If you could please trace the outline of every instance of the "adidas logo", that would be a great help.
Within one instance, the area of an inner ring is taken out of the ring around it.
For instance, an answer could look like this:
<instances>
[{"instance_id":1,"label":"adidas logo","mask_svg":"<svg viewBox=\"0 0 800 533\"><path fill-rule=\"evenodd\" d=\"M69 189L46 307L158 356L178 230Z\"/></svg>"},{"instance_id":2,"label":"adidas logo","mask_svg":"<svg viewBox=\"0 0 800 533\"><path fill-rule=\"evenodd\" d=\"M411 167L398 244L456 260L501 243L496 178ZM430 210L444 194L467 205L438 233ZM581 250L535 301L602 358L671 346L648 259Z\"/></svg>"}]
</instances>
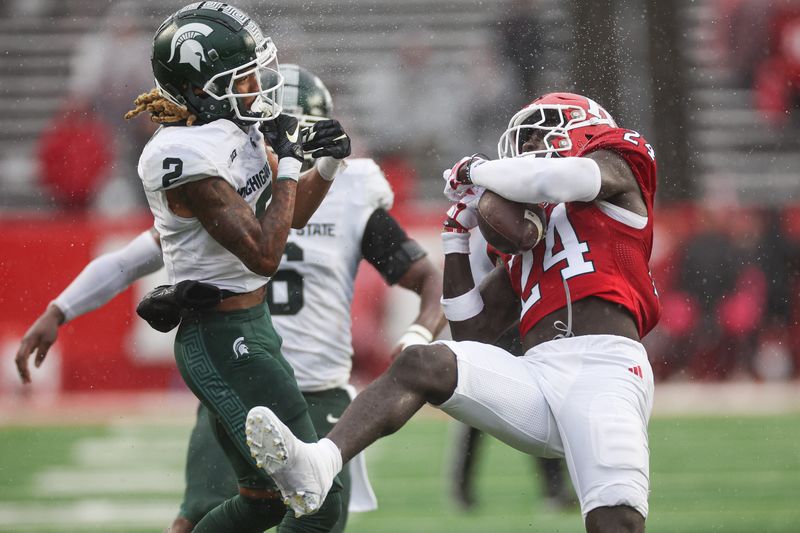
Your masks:
<instances>
[{"instance_id":1,"label":"adidas logo","mask_svg":"<svg viewBox=\"0 0 800 533\"><path fill-rule=\"evenodd\" d=\"M628 368L628 372L629 371L640 378L643 378L643 373L641 368L638 364L636 366Z\"/></svg>"}]
</instances>

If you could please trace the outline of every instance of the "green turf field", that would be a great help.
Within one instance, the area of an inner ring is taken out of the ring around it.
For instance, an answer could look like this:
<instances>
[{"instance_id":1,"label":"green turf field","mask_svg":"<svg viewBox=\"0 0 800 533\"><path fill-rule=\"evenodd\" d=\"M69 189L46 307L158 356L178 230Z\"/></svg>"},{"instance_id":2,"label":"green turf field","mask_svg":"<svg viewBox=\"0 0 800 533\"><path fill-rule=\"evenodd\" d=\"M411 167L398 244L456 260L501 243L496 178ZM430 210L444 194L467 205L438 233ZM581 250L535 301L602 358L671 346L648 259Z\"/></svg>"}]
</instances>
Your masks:
<instances>
[{"instance_id":1,"label":"green turf field","mask_svg":"<svg viewBox=\"0 0 800 533\"><path fill-rule=\"evenodd\" d=\"M186 425L152 425L139 423L82 427L0 428L0 532L127 531L160 531L172 518L180 498L184 445L190 428ZM647 531L669 533L708 532L767 533L800 531L800 414L768 417L656 418L651 422L652 478L651 514ZM451 436L450 422L424 416L371 449L368 458L371 474L381 507L377 512L353 516L348 532L576 532L582 530L578 511L563 513L550 512L539 503L531 459L493 441L481 464L479 487L480 508L464 515L449 502L445 475L448 463L446 446Z\"/></svg>"}]
</instances>

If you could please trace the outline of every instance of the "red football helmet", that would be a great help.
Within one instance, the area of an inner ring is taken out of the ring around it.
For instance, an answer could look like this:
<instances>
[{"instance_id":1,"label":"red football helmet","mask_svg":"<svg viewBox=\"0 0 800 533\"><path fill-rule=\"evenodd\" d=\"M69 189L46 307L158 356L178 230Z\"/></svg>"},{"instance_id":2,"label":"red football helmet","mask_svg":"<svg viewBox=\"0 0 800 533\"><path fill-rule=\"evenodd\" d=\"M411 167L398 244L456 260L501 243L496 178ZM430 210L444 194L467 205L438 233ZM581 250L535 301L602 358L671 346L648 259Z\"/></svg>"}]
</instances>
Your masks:
<instances>
[{"instance_id":1,"label":"red football helmet","mask_svg":"<svg viewBox=\"0 0 800 533\"><path fill-rule=\"evenodd\" d=\"M498 158L516 157L520 155L522 146L527 138L535 131L542 132L545 149L525 153L525 155L540 154L550 157L554 154L563 157L573 156L588 143L593 136L618 126L607 111L594 101L584 96L570 93L550 93L536 99L516 113L511 119L507 129L498 142Z\"/></svg>"}]
</instances>

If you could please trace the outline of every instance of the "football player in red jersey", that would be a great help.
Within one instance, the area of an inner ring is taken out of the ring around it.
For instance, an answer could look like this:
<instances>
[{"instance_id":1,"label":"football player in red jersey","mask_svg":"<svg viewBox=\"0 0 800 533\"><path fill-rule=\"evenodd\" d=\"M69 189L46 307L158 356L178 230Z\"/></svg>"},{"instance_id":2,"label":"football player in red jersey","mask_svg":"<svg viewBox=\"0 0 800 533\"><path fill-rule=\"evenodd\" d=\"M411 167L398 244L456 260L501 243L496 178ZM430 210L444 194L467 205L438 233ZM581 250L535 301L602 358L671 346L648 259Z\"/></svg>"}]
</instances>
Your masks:
<instances>
[{"instance_id":1,"label":"football player in red jersey","mask_svg":"<svg viewBox=\"0 0 800 533\"><path fill-rule=\"evenodd\" d=\"M647 428L653 400L653 376L641 338L655 326L661 309L647 265L652 246L656 167L653 149L639 133L618 127L610 115L593 100L570 93L553 93L536 99L513 117L499 144L500 159L465 158L445 174L447 196L458 203L449 211L443 235L445 258L443 305L455 340L406 348L389 369L354 401L325 439L313 445L301 442L264 406L250 411L246 425L251 452L276 481L285 497L312 492L324 496L341 464L376 440L397 430L427 402L465 423L485 431L521 451L541 456L565 457L577 493L588 532L642 532L648 511L649 459ZM469 231L476 226L475 205L484 188L516 202L547 204L546 237L528 252L513 257L489 274L479 289L474 286L469 263ZM526 353L520 358L490 344L517 322Z\"/></svg>"}]
</instances>

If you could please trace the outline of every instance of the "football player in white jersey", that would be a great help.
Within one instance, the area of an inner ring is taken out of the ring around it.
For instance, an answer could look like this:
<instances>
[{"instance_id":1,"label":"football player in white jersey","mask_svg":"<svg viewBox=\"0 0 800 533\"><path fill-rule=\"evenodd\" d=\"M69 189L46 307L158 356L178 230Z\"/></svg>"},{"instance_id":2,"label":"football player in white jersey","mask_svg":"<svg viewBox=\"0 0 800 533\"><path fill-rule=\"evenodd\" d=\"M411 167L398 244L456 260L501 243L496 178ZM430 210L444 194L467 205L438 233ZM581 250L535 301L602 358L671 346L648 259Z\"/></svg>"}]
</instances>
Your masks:
<instances>
[{"instance_id":1,"label":"football player in white jersey","mask_svg":"<svg viewBox=\"0 0 800 533\"><path fill-rule=\"evenodd\" d=\"M324 201L305 227L290 231L281 266L269 285L266 296L276 329L283 340L281 351L292 366L318 436L326 434L350 402L352 389L348 386L352 356L350 306L353 294L353 282L362 257L379 270L388 284L396 284L420 294L420 314L397 343L399 348L428 341L441 331L444 321L439 302L441 295L441 276L418 244L407 236L388 211L394 196L380 169L371 159L348 159L347 167L339 173ZM26 333L16 358L21 371L28 375L27 360L36 351L36 366L40 366L55 339L60 325L105 304L134 281L163 267L158 234L152 229L141 234L121 250L100 256L91 262L49 306ZM186 490L180 512L171 528L173 532L189 531L215 505L236 493L236 478L214 436L205 407L201 404L190 441L186 467ZM319 78L297 65L281 65L284 111L299 118L304 131L312 131L314 124L332 115L332 99ZM365 475L362 457L357 457L341 475L343 512L333 531L342 531L345 525L352 476L353 495L350 510L368 510L375 507L374 496Z\"/></svg>"},{"instance_id":2,"label":"football player in white jersey","mask_svg":"<svg viewBox=\"0 0 800 533\"><path fill-rule=\"evenodd\" d=\"M239 493L209 511L194 528L199 532L260 532L280 524L284 531L329 531L338 520L341 509L341 483L336 479L332 496L299 495L282 502L274 482L262 469L246 445L244 420L249 407L264 403L275 407L281 419L311 443L318 439L291 367L280 352L281 343L264 300L270 278L277 272L291 226L302 227L325 196L350 146L333 159L328 148L317 150L321 162L301 177L303 156L298 119L281 113L282 78L279 73L276 47L247 14L223 2L196 2L181 9L166 19L156 31L151 59L157 92L146 95L129 117L147 109L151 117L164 122L142 151L138 169L159 238L170 285L151 292L136 309L153 327L162 331L179 324L174 344L175 360L184 382L208 410L216 436L238 478ZM284 504L306 507L312 502L322 507L319 519L288 513ZM272 84L262 83L269 72L275 73ZM342 129L329 123L321 126ZM277 157L277 171L271 164Z\"/></svg>"}]
</instances>

